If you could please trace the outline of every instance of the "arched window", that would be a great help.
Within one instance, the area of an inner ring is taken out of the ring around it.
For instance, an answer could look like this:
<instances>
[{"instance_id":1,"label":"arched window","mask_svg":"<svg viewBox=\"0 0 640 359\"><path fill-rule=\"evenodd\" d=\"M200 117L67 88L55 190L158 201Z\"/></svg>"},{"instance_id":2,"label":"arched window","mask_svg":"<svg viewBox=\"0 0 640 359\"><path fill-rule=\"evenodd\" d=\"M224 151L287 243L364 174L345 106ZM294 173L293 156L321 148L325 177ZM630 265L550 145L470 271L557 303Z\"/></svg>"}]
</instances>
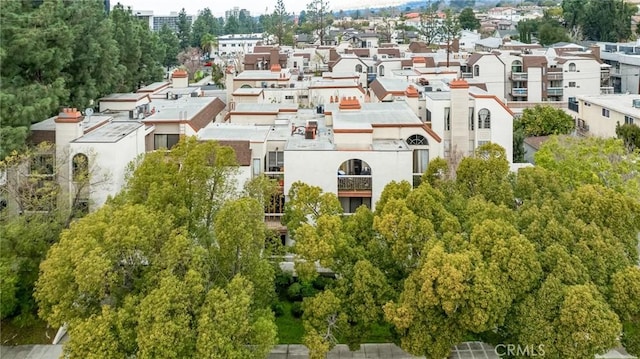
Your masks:
<instances>
[{"instance_id":1,"label":"arched window","mask_svg":"<svg viewBox=\"0 0 640 359\"><path fill-rule=\"evenodd\" d=\"M429 160L429 145L428 141L424 136L417 134L409 136L406 141L409 146L412 150L413 158L413 166L412 170L413 174L413 181L414 187L417 187L420 183L422 175L426 170L428 166Z\"/></svg>"},{"instance_id":2,"label":"arched window","mask_svg":"<svg viewBox=\"0 0 640 359\"><path fill-rule=\"evenodd\" d=\"M383 65L380 65L378 69L379 71L379 76L383 77L384 75L385 70Z\"/></svg>"},{"instance_id":3,"label":"arched window","mask_svg":"<svg viewBox=\"0 0 640 359\"><path fill-rule=\"evenodd\" d=\"M362 73L363 68L361 64L358 64L357 66L356 64L355 71L358 73Z\"/></svg>"},{"instance_id":4,"label":"arched window","mask_svg":"<svg viewBox=\"0 0 640 359\"><path fill-rule=\"evenodd\" d=\"M242 88L252 88L252 86L248 84L245 84L240 87Z\"/></svg>"},{"instance_id":5,"label":"arched window","mask_svg":"<svg viewBox=\"0 0 640 359\"><path fill-rule=\"evenodd\" d=\"M78 182L84 181L88 180L88 158L85 154L79 153L74 155L72 161L72 175L73 181Z\"/></svg>"},{"instance_id":6,"label":"arched window","mask_svg":"<svg viewBox=\"0 0 640 359\"><path fill-rule=\"evenodd\" d=\"M570 72L576 72L576 67L575 63L570 63L568 66Z\"/></svg>"},{"instance_id":7,"label":"arched window","mask_svg":"<svg viewBox=\"0 0 640 359\"><path fill-rule=\"evenodd\" d=\"M410 146L419 146L424 145L422 146L427 146L429 145L428 141L424 136L417 134L410 136L407 140L407 144Z\"/></svg>"},{"instance_id":8,"label":"arched window","mask_svg":"<svg viewBox=\"0 0 640 359\"><path fill-rule=\"evenodd\" d=\"M481 129L490 129L491 127L491 121L490 112L488 109L484 108L478 111L478 128Z\"/></svg>"},{"instance_id":9,"label":"arched window","mask_svg":"<svg viewBox=\"0 0 640 359\"><path fill-rule=\"evenodd\" d=\"M479 76L480 72L480 70L479 65L474 65L474 76Z\"/></svg>"},{"instance_id":10,"label":"arched window","mask_svg":"<svg viewBox=\"0 0 640 359\"><path fill-rule=\"evenodd\" d=\"M520 60L516 60L512 62L511 69L512 72L522 72L523 68L522 62Z\"/></svg>"}]
</instances>

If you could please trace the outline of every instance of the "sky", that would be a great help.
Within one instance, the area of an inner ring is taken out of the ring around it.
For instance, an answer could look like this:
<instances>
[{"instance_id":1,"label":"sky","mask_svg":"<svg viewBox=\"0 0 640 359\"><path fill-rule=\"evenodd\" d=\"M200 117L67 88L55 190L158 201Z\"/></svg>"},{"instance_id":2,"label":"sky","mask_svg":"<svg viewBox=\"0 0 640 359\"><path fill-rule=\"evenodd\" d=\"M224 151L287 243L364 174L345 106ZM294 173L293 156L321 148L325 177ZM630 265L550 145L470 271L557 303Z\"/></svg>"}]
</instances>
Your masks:
<instances>
[{"instance_id":1,"label":"sky","mask_svg":"<svg viewBox=\"0 0 640 359\"><path fill-rule=\"evenodd\" d=\"M259 1L260 0L234 0L226 2L211 0L185 0L181 1L161 0L111 0L112 7L119 2L125 6L129 6L134 10L152 10L155 15L167 15L173 12L178 12L184 7L187 13L194 16L198 11L208 7L215 16L224 16L225 11L236 6L250 11L251 15L259 15L272 12L276 4L276 0ZM371 7L380 7L403 3L405 1L399 0L329 0L330 9L335 10ZM306 8L306 4L311 0L284 0L285 6L288 12L293 12L298 13Z\"/></svg>"}]
</instances>

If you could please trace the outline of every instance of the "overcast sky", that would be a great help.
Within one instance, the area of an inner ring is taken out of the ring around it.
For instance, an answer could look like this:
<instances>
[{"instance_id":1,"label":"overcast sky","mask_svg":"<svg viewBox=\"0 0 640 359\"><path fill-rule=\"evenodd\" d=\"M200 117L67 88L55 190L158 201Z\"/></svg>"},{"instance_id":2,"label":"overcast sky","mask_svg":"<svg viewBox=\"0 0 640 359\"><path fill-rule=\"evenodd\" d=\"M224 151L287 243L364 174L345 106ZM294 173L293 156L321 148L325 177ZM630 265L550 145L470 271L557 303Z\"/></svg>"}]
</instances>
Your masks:
<instances>
[{"instance_id":1,"label":"overcast sky","mask_svg":"<svg viewBox=\"0 0 640 359\"><path fill-rule=\"evenodd\" d=\"M181 1L159 0L111 0L111 7L119 2L125 6L129 6L134 10L152 10L155 15L167 15L172 12L179 12L183 6L188 14L195 15L198 11L207 7L213 12L214 16L223 16L225 11L235 6L249 10L252 15L257 15L264 14L266 9L269 14L275 8L276 0L269 0L265 1L255 0L233 0L229 1L199 0L185 0ZM330 9L335 10L357 8L369 6L376 7L405 2L401 0L329 0ZM285 6L288 12L293 12L297 13L306 8L306 4L311 0L284 0Z\"/></svg>"}]
</instances>

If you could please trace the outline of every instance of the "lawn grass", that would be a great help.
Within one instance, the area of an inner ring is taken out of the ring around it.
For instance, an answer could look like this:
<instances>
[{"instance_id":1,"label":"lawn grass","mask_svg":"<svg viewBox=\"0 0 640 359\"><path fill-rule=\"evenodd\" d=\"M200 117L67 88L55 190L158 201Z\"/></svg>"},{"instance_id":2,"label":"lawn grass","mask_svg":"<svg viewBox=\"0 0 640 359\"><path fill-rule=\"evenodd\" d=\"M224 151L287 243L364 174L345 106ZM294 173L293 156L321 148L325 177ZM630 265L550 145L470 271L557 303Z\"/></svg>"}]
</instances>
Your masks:
<instances>
[{"instance_id":1,"label":"lawn grass","mask_svg":"<svg viewBox=\"0 0 640 359\"><path fill-rule=\"evenodd\" d=\"M41 344L51 344L57 331L57 328L48 328L47 323L39 319L35 319L34 322L29 325L20 326L15 324L12 320L7 319L0 322L0 343L3 345L15 346L16 345Z\"/></svg>"},{"instance_id":2,"label":"lawn grass","mask_svg":"<svg viewBox=\"0 0 640 359\"><path fill-rule=\"evenodd\" d=\"M284 312L282 316L276 318L276 324L278 328L278 334L279 344L297 344L302 343L302 338L304 334L304 330L301 319L293 317L291 313L292 302L282 300L281 302L284 308Z\"/></svg>"}]
</instances>

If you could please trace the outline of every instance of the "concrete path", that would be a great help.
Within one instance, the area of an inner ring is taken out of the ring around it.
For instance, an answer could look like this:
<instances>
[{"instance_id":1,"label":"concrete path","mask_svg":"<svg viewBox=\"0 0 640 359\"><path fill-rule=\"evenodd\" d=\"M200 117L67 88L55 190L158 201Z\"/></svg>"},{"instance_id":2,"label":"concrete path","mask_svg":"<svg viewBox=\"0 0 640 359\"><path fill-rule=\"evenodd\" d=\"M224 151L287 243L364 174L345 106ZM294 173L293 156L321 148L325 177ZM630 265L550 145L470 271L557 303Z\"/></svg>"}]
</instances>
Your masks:
<instances>
[{"instance_id":1,"label":"concrete path","mask_svg":"<svg viewBox=\"0 0 640 359\"><path fill-rule=\"evenodd\" d=\"M381 344L362 344L360 350L354 352L350 351L347 345L342 344L338 345L327 354L327 359L354 359L358 358L377 359L414 359L415 357L405 352L394 344L386 343ZM305 346L297 344L293 345L276 345L267 359L307 359L309 351Z\"/></svg>"}]
</instances>

